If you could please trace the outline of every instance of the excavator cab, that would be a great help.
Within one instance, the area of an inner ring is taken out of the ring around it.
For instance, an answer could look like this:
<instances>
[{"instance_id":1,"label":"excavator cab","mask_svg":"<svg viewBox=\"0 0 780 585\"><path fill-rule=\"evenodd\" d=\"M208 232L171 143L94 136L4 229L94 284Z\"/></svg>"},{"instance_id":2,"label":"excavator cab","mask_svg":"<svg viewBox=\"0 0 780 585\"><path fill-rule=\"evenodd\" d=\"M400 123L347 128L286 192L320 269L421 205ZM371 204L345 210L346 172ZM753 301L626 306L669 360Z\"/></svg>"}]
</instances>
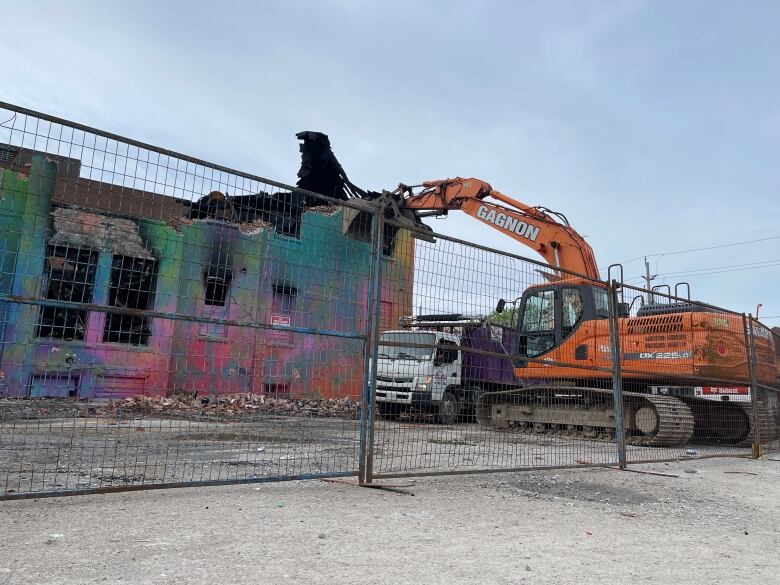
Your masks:
<instances>
[{"instance_id":1,"label":"excavator cab","mask_svg":"<svg viewBox=\"0 0 780 585\"><path fill-rule=\"evenodd\" d=\"M583 322L591 320L609 319L608 292L606 288L589 283L560 281L531 287L524 292L511 316L511 325L516 331L517 347L513 348L515 354L531 358L539 358L562 344ZM502 313L505 309L507 302L501 299L496 308L496 313Z\"/></svg>"}]
</instances>

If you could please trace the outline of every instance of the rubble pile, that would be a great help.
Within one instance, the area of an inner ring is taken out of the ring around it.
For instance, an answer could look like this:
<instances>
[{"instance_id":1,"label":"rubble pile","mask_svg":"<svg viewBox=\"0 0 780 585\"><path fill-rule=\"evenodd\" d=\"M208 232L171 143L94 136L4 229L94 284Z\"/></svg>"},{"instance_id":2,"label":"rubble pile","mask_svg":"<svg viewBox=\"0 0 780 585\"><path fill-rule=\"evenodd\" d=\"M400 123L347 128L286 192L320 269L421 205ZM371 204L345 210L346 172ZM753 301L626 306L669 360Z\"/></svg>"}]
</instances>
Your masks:
<instances>
[{"instance_id":1,"label":"rubble pile","mask_svg":"<svg viewBox=\"0 0 780 585\"><path fill-rule=\"evenodd\" d=\"M333 399L293 399L271 396L263 394L240 393L208 396L194 396L186 394L174 394L159 397L137 396L110 401L105 405L96 409L98 415L123 417L141 414L160 414L189 417L224 418L243 417L263 414L302 417L321 417L354 419L359 418L360 403L349 398Z\"/></svg>"}]
</instances>

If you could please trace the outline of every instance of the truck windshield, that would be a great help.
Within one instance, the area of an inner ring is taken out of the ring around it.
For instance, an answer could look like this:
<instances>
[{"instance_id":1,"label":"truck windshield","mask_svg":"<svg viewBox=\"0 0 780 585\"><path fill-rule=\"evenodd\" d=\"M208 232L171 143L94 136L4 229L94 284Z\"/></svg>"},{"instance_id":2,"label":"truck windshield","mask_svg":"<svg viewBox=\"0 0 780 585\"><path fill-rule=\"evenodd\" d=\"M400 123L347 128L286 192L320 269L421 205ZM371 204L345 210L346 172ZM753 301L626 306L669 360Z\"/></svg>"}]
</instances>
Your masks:
<instances>
[{"instance_id":1,"label":"truck windshield","mask_svg":"<svg viewBox=\"0 0 780 585\"><path fill-rule=\"evenodd\" d=\"M412 359L420 361L431 359L436 339L436 335L432 333L408 332L386 332L381 335L378 350L379 357L394 359ZM395 344L404 344L402 345L385 345L389 342ZM425 345L428 347L415 347L415 345Z\"/></svg>"}]
</instances>

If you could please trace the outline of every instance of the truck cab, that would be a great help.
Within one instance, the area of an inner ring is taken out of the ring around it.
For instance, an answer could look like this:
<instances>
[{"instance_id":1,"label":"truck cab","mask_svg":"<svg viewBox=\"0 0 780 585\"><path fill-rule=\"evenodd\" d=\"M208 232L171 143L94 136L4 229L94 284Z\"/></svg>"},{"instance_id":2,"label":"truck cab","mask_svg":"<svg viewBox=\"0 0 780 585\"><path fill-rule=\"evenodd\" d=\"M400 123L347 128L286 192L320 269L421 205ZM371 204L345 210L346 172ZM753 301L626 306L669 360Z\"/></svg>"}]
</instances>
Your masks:
<instances>
[{"instance_id":1,"label":"truck cab","mask_svg":"<svg viewBox=\"0 0 780 585\"><path fill-rule=\"evenodd\" d=\"M376 400L380 414L387 419L397 418L402 412L411 410L435 415L440 423L451 424L456 420L461 408L460 394L462 367L461 339L459 335L438 331L391 330L381 333L377 355Z\"/></svg>"},{"instance_id":2,"label":"truck cab","mask_svg":"<svg viewBox=\"0 0 780 585\"><path fill-rule=\"evenodd\" d=\"M476 402L485 391L510 389L516 385L514 370L506 348L513 347L515 343L514 331L492 322L486 317L457 314L433 314L400 318L399 326L407 329L387 331L381 334L377 351L376 399L379 412L387 419L397 418L402 412L413 411L434 416L439 423L452 424L461 416L469 419L474 415Z\"/></svg>"}]
</instances>

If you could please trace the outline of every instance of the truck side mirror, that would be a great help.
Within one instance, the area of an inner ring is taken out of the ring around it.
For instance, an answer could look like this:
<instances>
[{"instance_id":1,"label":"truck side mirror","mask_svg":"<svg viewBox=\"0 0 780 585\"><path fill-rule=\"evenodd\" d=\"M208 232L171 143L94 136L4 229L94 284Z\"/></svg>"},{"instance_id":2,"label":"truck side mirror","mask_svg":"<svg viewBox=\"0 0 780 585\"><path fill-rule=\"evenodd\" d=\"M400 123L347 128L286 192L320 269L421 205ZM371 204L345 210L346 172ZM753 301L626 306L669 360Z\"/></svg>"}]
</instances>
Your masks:
<instances>
[{"instance_id":1,"label":"truck side mirror","mask_svg":"<svg viewBox=\"0 0 780 585\"><path fill-rule=\"evenodd\" d=\"M496 313L502 313L504 310L506 303L507 302L503 299L499 299L495 309Z\"/></svg>"}]
</instances>

